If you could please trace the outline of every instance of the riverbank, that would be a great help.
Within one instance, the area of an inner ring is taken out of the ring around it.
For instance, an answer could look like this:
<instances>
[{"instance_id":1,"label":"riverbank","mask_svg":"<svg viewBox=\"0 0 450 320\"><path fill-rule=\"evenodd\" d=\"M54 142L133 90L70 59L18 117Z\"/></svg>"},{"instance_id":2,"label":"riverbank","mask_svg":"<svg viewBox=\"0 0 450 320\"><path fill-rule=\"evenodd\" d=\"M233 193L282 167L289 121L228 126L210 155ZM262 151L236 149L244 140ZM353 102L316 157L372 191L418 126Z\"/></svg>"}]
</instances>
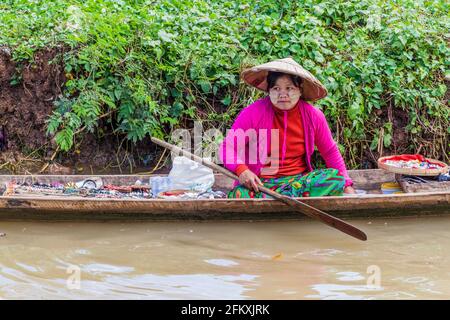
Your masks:
<instances>
[{"instance_id":1,"label":"riverbank","mask_svg":"<svg viewBox=\"0 0 450 320\"><path fill-rule=\"evenodd\" d=\"M71 169L86 166L109 168L116 167L131 173L139 166L153 168L163 153L149 142L149 135L167 138L177 128L193 128L193 121L202 121L205 130L212 128L225 132L241 109L264 94L241 83L238 75L244 68L279 58L291 56L320 80L328 90L328 96L313 104L323 110L336 141L350 170L375 168L378 157L391 154L418 153L446 162L450 162L449 139L450 116L447 63L450 59L448 31L448 5L442 1L422 2L337 1L324 5L312 0L279 4L272 0L231 2L204 1L172 2L92 0L82 1L45 0L38 2L11 1L0 6L0 130L5 131L7 144L0 143L0 167L14 173L29 171L30 162L43 162L38 171L48 172L44 166L53 163Z\"/></svg>"}]
</instances>

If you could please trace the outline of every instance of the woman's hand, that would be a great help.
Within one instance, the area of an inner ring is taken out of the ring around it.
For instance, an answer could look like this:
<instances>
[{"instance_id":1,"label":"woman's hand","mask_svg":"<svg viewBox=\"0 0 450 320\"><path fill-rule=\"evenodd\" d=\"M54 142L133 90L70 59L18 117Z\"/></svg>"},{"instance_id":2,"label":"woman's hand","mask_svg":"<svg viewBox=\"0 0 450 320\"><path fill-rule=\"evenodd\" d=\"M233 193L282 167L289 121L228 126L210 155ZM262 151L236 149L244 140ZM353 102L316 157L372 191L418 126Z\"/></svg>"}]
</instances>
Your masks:
<instances>
[{"instance_id":1,"label":"woman's hand","mask_svg":"<svg viewBox=\"0 0 450 320\"><path fill-rule=\"evenodd\" d=\"M356 193L355 189L351 186L348 186L344 188L344 193L349 194L356 194Z\"/></svg>"},{"instance_id":2,"label":"woman's hand","mask_svg":"<svg viewBox=\"0 0 450 320\"><path fill-rule=\"evenodd\" d=\"M248 169L244 171L239 175L239 182L250 190L254 190L255 192L259 192L259 190L258 186L263 186L263 185L258 176L253 173L250 169Z\"/></svg>"}]
</instances>

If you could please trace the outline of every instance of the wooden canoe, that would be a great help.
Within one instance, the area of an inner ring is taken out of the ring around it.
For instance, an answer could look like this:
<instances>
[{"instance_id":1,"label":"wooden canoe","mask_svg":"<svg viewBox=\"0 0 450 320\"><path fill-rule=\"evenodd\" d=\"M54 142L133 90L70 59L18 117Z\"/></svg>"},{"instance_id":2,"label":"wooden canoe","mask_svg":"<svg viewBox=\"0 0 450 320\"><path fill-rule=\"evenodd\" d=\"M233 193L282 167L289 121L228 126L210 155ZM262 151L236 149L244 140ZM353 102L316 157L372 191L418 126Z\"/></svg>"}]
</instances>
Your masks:
<instances>
[{"instance_id":1,"label":"wooden canoe","mask_svg":"<svg viewBox=\"0 0 450 320\"><path fill-rule=\"evenodd\" d=\"M123 199L101 199L77 197L39 196L17 196L0 196L0 220L154 220L288 220L305 218L302 214L290 211L288 206L276 200L268 199L221 199L209 200ZM368 194L334 197L298 198L302 201L335 216L347 218L367 217L367 218L450 214L450 191L444 191L395 194L381 194L380 188L382 183L396 180L394 174L380 169L374 170L358 170L348 171L357 189L367 190ZM19 175L13 176L1 175L0 180L1 185L13 179L19 182L39 182L43 183L58 182L64 183L86 179L91 176L75 175L58 176L54 175ZM104 184L127 185L133 184L136 180L148 181L150 175L96 175L102 177ZM230 178L217 174L215 188L230 189L233 182Z\"/></svg>"}]
</instances>

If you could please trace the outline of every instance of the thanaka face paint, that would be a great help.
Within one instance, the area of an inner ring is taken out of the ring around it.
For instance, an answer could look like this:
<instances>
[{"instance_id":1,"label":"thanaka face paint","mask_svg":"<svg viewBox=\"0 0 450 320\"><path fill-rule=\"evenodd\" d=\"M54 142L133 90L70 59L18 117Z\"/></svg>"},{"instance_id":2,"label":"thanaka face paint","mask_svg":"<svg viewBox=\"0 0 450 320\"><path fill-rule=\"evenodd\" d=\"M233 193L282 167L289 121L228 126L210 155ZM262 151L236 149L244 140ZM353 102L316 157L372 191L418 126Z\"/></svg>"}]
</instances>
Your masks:
<instances>
[{"instance_id":1,"label":"thanaka face paint","mask_svg":"<svg viewBox=\"0 0 450 320\"><path fill-rule=\"evenodd\" d=\"M273 105L279 109L283 110L287 110L291 109L296 105L299 100L301 96L301 92L299 87L296 87L289 76L282 76L278 78L275 84L269 91L269 96L271 101Z\"/></svg>"}]
</instances>

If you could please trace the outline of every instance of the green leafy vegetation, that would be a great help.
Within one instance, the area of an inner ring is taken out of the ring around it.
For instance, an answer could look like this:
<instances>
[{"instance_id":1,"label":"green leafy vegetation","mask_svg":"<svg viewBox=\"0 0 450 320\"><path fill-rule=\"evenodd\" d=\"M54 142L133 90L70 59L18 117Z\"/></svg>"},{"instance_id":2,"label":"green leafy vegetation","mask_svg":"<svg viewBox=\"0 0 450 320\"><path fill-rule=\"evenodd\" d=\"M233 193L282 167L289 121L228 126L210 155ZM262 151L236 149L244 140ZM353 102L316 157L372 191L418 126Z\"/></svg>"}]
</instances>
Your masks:
<instances>
[{"instance_id":1,"label":"green leafy vegetation","mask_svg":"<svg viewBox=\"0 0 450 320\"><path fill-rule=\"evenodd\" d=\"M409 152L415 152L420 146L429 156L449 160L450 111L446 97L445 75L450 76L450 25L448 1L418 1L408 0L386 1L365 0L343 1L271 1L157 0L3 0L0 6L0 45L11 47L15 61L32 61L35 52L45 47L65 47L64 54L60 58L66 71L65 95L56 102L54 112L49 118L47 130L63 151L71 150L75 136L98 129L101 119L106 120L112 133L125 135L134 143L149 135L163 137L175 128L184 126L192 120L203 120L206 126L226 129L241 109L262 94L239 82L239 73L243 68L274 59L291 56L315 75L328 89L330 95L314 104L324 110L331 127L350 167L359 168L365 154L392 148L396 138L396 118L400 115L407 119L403 129Z\"/></svg>"}]
</instances>

